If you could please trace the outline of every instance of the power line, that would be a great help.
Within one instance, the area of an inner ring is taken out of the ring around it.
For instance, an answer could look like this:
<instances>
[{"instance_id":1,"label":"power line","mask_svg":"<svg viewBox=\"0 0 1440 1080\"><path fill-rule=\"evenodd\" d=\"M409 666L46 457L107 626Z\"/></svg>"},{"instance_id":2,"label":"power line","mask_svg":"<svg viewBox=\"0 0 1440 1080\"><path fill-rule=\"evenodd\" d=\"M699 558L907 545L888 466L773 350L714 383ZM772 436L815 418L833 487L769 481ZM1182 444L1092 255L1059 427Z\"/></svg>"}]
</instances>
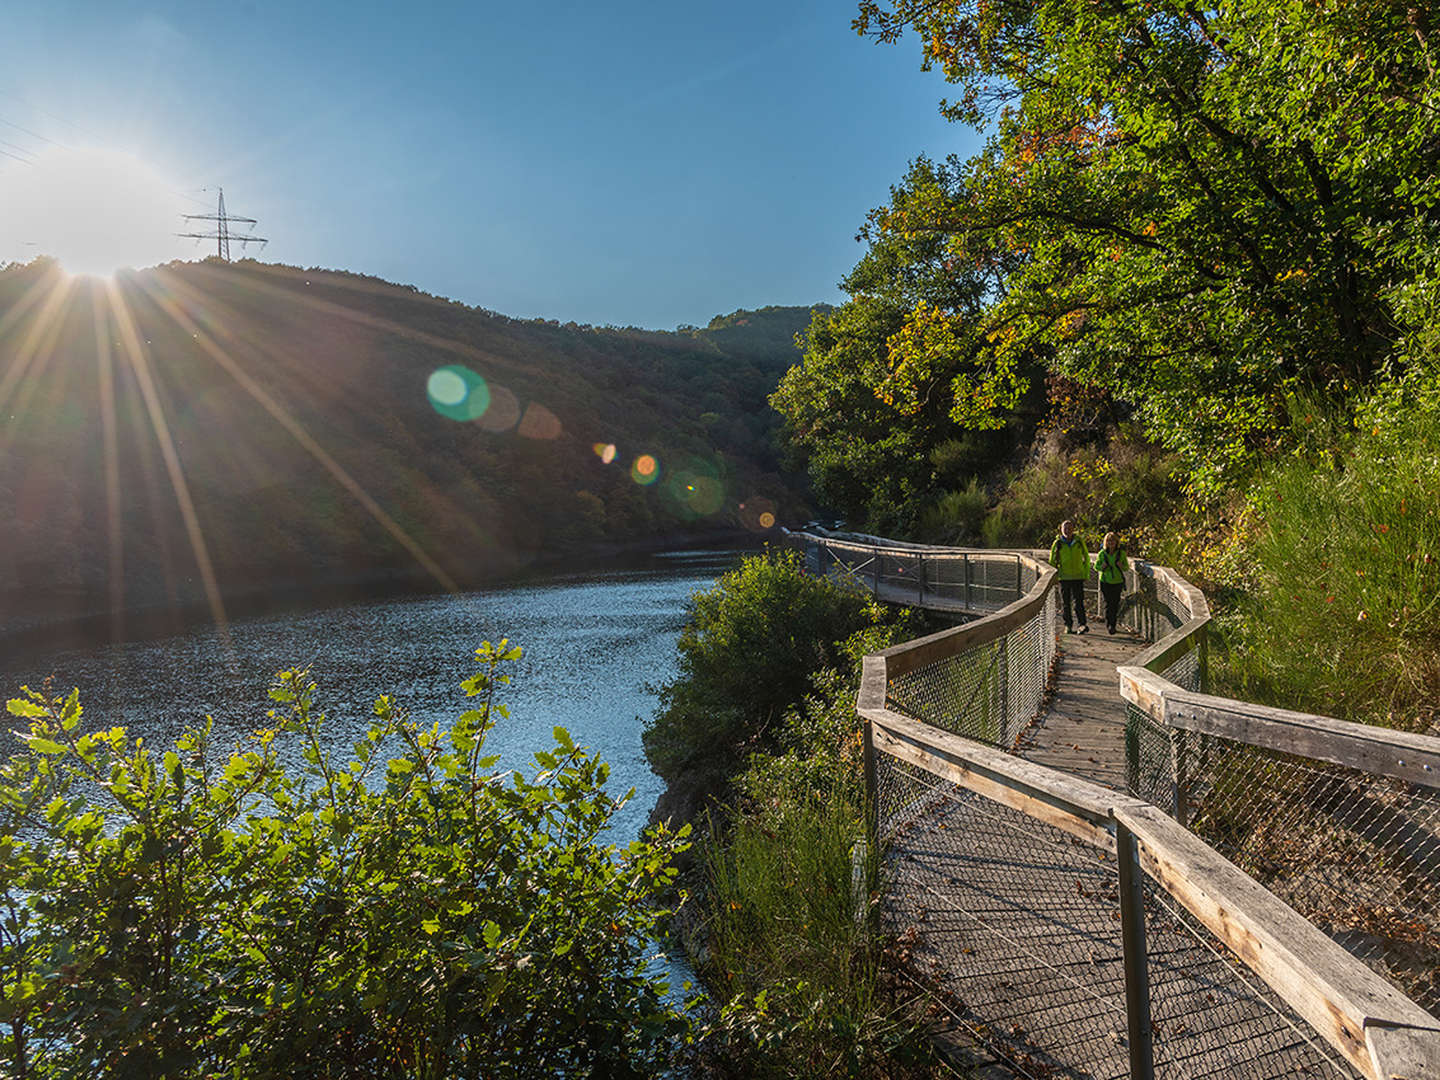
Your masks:
<instances>
[{"instance_id":1,"label":"power line","mask_svg":"<svg viewBox=\"0 0 1440 1080\"><path fill-rule=\"evenodd\" d=\"M0 139L0 146L9 147L11 151L16 151L20 154L27 155L26 157L16 159L26 161L26 163L33 163L33 156L34 152L25 147L5 139ZM15 157L17 154L11 153L9 156Z\"/></svg>"},{"instance_id":2,"label":"power line","mask_svg":"<svg viewBox=\"0 0 1440 1080\"><path fill-rule=\"evenodd\" d=\"M215 221L217 226L214 231L202 233L181 233L176 235L183 238L214 239L217 243L217 256L225 262L230 262L230 244L233 240L243 245L251 242L268 243L267 239L254 236L248 233L232 234L230 230L231 223L242 223L253 227L257 223L256 219L227 214L224 201L223 188L219 188L217 213L212 215L208 214L189 214L181 215L187 220Z\"/></svg>"}]
</instances>

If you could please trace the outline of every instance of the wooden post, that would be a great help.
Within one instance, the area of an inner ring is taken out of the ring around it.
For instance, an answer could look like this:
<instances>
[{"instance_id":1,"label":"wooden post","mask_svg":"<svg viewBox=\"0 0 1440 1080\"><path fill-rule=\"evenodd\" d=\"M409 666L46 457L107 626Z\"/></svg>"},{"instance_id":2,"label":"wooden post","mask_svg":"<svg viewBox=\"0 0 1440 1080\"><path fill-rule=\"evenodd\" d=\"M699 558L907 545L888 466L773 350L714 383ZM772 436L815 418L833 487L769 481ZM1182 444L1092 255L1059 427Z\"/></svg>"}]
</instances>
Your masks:
<instances>
[{"instance_id":1,"label":"wooden post","mask_svg":"<svg viewBox=\"0 0 1440 1080\"><path fill-rule=\"evenodd\" d=\"M880 590L880 552L878 547L872 548L873 576L873 592L878 600Z\"/></svg>"},{"instance_id":2,"label":"wooden post","mask_svg":"<svg viewBox=\"0 0 1440 1080\"><path fill-rule=\"evenodd\" d=\"M966 611L973 610L971 573L970 558L967 552L963 557L964 595Z\"/></svg>"},{"instance_id":3,"label":"wooden post","mask_svg":"<svg viewBox=\"0 0 1440 1080\"><path fill-rule=\"evenodd\" d=\"M1146 948L1143 878L1136 839L1125 825L1116 821L1117 858L1119 869L1119 894L1126 992L1126 1007L1129 1048L1130 1075L1133 1080L1153 1080L1154 1075L1151 1019Z\"/></svg>"},{"instance_id":4,"label":"wooden post","mask_svg":"<svg viewBox=\"0 0 1440 1080\"><path fill-rule=\"evenodd\" d=\"M866 877L865 881L867 914L872 931L879 932L879 905L871 902L879 887L877 878L880 858L879 835L879 800L873 727L870 719L864 717L862 731L862 745L864 794L865 799Z\"/></svg>"},{"instance_id":5,"label":"wooden post","mask_svg":"<svg viewBox=\"0 0 1440 1080\"><path fill-rule=\"evenodd\" d=\"M925 572L925 567L924 554L918 555L917 578L917 588L918 592L917 605L923 606L924 602Z\"/></svg>"}]
</instances>

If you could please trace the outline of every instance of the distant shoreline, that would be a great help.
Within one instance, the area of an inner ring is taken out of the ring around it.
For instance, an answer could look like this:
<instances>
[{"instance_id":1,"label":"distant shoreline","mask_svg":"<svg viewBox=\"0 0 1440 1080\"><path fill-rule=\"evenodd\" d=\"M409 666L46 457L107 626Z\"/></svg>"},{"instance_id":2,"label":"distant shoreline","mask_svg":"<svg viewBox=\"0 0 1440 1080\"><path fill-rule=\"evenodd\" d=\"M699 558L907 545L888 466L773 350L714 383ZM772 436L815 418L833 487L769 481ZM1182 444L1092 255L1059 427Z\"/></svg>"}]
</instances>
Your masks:
<instances>
[{"instance_id":1,"label":"distant shoreline","mask_svg":"<svg viewBox=\"0 0 1440 1080\"><path fill-rule=\"evenodd\" d=\"M132 642L167 637L213 621L205 600L190 595L177 605L154 604L111 611L91 592L57 589L31 589L0 593L0 649L10 656L108 644L117 640ZM223 596L227 619L235 620L386 599L437 594L443 591L420 567L380 569L341 577L272 582L264 587L233 591ZM513 586L554 573L558 568L602 569L666 551L699 549L716 546L735 549L760 548L771 536L732 527L701 532L675 532L632 541L595 544L564 553L552 553L476 581L465 591Z\"/></svg>"}]
</instances>

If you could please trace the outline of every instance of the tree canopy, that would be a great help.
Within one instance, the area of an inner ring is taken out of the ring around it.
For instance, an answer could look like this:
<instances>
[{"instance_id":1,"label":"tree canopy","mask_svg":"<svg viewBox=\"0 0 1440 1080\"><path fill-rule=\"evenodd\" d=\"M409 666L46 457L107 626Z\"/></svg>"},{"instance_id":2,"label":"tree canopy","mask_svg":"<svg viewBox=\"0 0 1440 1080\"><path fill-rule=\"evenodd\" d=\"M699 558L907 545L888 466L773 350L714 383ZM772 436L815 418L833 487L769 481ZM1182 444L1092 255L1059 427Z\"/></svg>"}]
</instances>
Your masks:
<instances>
[{"instance_id":1,"label":"tree canopy","mask_svg":"<svg viewBox=\"0 0 1440 1080\"><path fill-rule=\"evenodd\" d=\"M918 415L942 402L953 425L970 429L996 425L1018 404L1035 362L1132 402L1153 435L1181 454L1193 490L1213 490L1267 449L1283 426L1288 394L1339 395L1413 359L1412 340L1434 311L1440 129L1430 9L1371 0L1340 4L1231 0L1210 9L1168 0L904 0L889 6L865 0L854 23L857 32L891 43L912 29L921 40L924 66L939 69L957 92L941 106L950 117L990 131L983 151L968 160L918 161L866 225L871 251L846 284L853 298L839 313L814 322L803 374L789 376L774 402L823 463L826 432L812 422L826 365L842 367L852 394L868 391L871 414ZM888 322L868 317L880 303Z\"/></svg>"}]
</instances>

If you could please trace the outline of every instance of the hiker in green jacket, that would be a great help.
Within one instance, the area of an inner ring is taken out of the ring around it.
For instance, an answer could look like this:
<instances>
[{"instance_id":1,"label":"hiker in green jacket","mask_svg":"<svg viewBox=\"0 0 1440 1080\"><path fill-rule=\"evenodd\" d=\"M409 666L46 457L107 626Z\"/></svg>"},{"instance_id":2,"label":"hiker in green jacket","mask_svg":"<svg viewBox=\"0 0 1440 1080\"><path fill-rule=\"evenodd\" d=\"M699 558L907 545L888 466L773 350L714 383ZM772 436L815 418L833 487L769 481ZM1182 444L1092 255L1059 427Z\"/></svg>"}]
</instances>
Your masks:
<instances>
[{"instance_id":1,"label":"hiker in green jacket","mask_svg":"<svg viewBox=\"0 0 1440 1080\"><path fill-rule=\"evenodd\" d=\"M1078 634L1089 633L1085 610L1084 587L1090 575L1090 559L1088 551L1083 542L1075 534L1073 521L1067 520L1061 523L1059 534L1051 547L1049 563L1057 568L1062 596L1062 611L1067 634L1073 630L1072 605L1079 625Z\"/></svg>"},{"instance_id":2,"label":"hiker in green jacket","mask_svg":"<svg viewBox=\"0 0 1440 1080\"><path fill-rule=\"evenodd\" d=\"M1104 602L1104 613L1108 631L1111 635L1115 634L1121 605L1121 597L1124 586L1124 575L1129 566L1128 560L1114 532L1107 532L1104 537L1101 551L1096 555L1095 568L1099 578L1099 586Z\"/></svg>"}]
</instances>

